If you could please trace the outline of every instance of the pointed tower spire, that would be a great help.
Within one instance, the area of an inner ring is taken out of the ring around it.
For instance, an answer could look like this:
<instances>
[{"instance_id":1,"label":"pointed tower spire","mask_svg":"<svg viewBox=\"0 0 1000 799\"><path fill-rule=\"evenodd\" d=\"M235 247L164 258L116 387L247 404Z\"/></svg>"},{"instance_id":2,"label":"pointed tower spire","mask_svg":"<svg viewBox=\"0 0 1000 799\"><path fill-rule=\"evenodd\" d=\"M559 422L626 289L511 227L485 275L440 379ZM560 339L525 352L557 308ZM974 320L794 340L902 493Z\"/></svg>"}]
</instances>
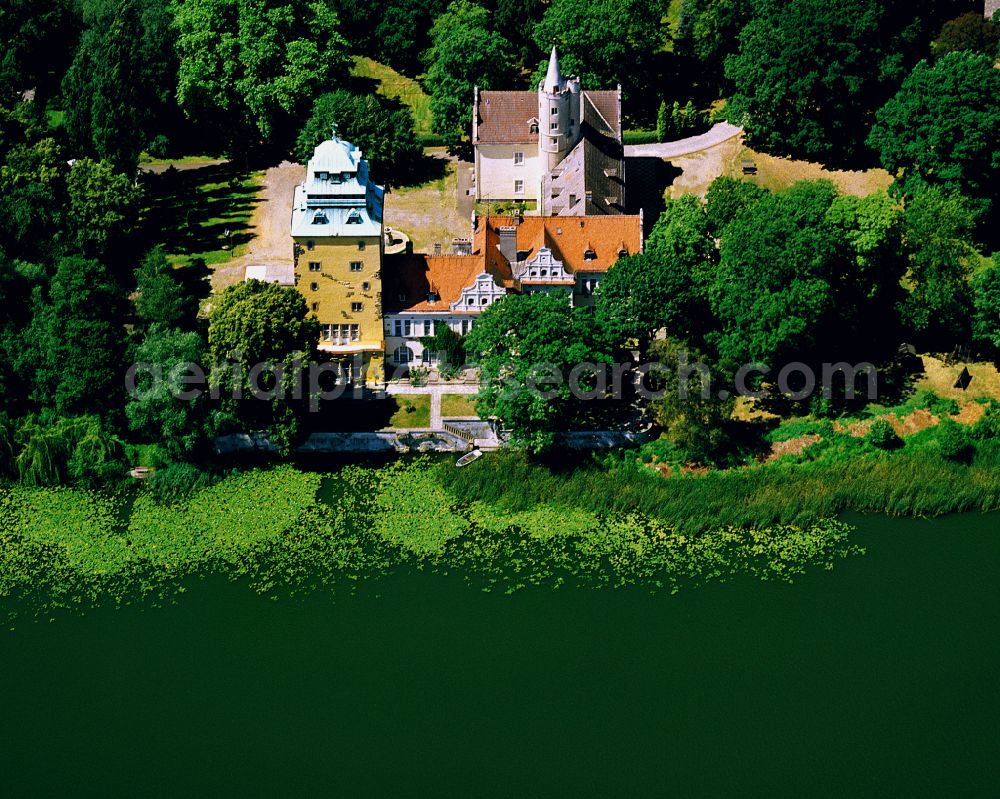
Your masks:
<instances>
[{"instance_id":1,"label":"pointed tower spire","mask_svg":"<svg viewBox=\"0 0 1000 799\"><path fill-rule=\"evenodd\" d=\"M548 94L553 94L558 92L562 86L562 80L560 72L556 45L553 44L546 76L543 86L543 91Z\"/></svg>"}]
</instances>

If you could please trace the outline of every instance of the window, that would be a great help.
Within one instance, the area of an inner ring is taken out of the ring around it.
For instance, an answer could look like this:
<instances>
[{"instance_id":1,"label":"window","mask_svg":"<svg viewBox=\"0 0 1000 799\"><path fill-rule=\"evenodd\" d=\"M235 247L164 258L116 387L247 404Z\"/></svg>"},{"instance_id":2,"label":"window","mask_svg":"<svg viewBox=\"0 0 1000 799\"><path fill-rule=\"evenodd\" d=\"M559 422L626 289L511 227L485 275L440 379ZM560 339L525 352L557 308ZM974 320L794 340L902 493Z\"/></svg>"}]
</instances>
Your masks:
<instances>
[{"instance_id":1,"label":"window","mask_svg":"<svg viewBox=\"0 0 1000 799\"><path fill-rule=\"evenodd\" d=\"M558 145L558 141L557 137L551 137L551 144L552 146L556 146Z\"/></svg>"},{"instance_id":2,"label":"window","mask_svg":"<svg viewBox=\"0 0 1000 799\"><path fill-rule=\"evenodd\" d=\"M413 357L412 351L407 346L403 345L396 349L393 355L393 359L396 364L407 365L412 361Z\"/></svg>"},{"instance_id":3,"label":"window","mask_svg":"<svg viewBox=\"0 0 1000 799\"><path fill-rule=\"evenodd\" d=\"M363 311L363 303L357 302L351 302L351 311L354 313L359 313Z\"/></svg>"},{"instance_id":4,"label":"window","mask_svg":"<svg viewBox=\"0 0 1000 799\"><path fill-rule=\"evenodd\" d=\"M412 324L410 320L403 320L403 335L406 337L410 337L412 334Z\"/></svg>"},{"instance_id":5,"label":"window","mask_svg":"<svg viewBox=\"0 0 1000 799\"><path fill-rule=\"evenodd\" d=\"M471 306L475 305L475 297L471 296L470 296L468 297L467 298L467 305Z\"/></svg>"},{"instance_id":6,"label":"window","mask_svg":"<svg viewBox=\"0 0 1000 799\"><path fill-rule=\"evenodd\" d=\"M363 282L362 285L362 290L366 292L370 290L370 283L368 282Z\"/></svg>"},{"instance_id":7,"label":"window","mask_svg":"<svg viewBox=\"0 0 1000 799\"><path fill-rule=\"evenodd\" d=\"M539 125L536 123L531 123L529 129L531 134L538 134L539 132Z\"/></svg>"},{"instance_id":8,"label":"window","mask_svg":"<svg viewBox=\"0 0 1000 799\"><path fill-rule=\"evenodd\" d=\"M333 325L326 324L321 326L321 337L323 342L330 342L334 335L333 329L337 326Z\"/></svg>"},{"instance_id":9,"label":"window","mask_svg":"<svg viewBox=\"0 0 1000 799\"><path fill-rule=\"evenodd\" d=\"M357 244L358 251L363 251L366 249L366 245L365 241L358 241Z\"/></svg>"},{"instance_id":10,"label":"window","mask_svg":"<svg viewBox=\"0 0 1000 799\"><path fill-rule=\"evenodd\" d=\"M364 264L360 261L351 261L350 264L350 272L359 272L363 271Z\"/></svg>"},{"instance_id":11,"label":"window","mask_svg":"<svg viewBox=\"0 0 1000 799\"><path fill-rule=\"evenodd\" d=\"M469 324L468 320L461 320L461 335L466 336L469 331Z\"/></svg>"},{"instance_id":12,"label":"window","mask_svg":"<svg viewBox=\"0 0 1000 799\"><path fill-rule=\"evenodd\" d=\"M314 302L311 304L311 308L313 312L318 312L319 308L319 304L318 302Z\"/></svg>"},{"instance_id":13,"label":"window","mask_svg":"<svg viewBox=\"0 0 1000 799\"><path fill-rule=\"evenodd\" d=\"M482 305L486 305L488 304L488 300L485 296L480 299L480 304Z\"/></svg>"},{"instance_id":14,"label":"window","mask_svg":"<svg viewBox=\"0 0 1000 799\"><path fill-rule=\"evenodd\" d=\"M619 257L623 258L628 256L628 251L626 248L622 248L618 253Z\"/></svg>"},{"instance_id":15,"label":"window","mask_svg":"<svg viewBox=\"0 0 1000 799\"><path fill-rule=\"evenodd\" d=\"M309 272L321 272L321 262L309 262L308 267Z\"/></svg>"},{"instance_id":16,"label":"window","mask_svg":"<svg viewBox=\"0 0 1000 799\"><path fill-rule=\"evenodd\" d=\"M313 251L315 248L315 241L309 240L306 245L308 251Z\"/></svg>"},{"instance_id":17,"label":"window","mask_svg":"<svg viewBox=\"0 0 1000 799\"><path fill-rule=\"evenodd\" d=\"M524 191L524 180L514 180L514 194L522 194Z\"/></svg>"},{"instance_id":18,"label":"window","mask_svg":"<svg viewBox=\"0 0 1000 799\"><path fill-rule=\"evenodd\" d=\"M516 165L522 165L524 162L524 152L515 152L513 156L513 163Z\"/></svg>"},{"instance_id":19,"label":"window","mask_svg":"<svg viewBox=\"0 0 1000 799\"><path fill-rule=\"evenodd\" d=\"M551 115L553 116L557 116L558 114L558 107L552 107L551 110Z\"/></svg>"},{"instance_id":20,"label":"window","mask_svg":"<svg viewBox=\"0 0 1000 799\"><path fill-rule=\"evenodd\" d=\"M318 213L314 215L312 222L313 225L325 225L329 223L328 217L324 214Z\"/></svg>"},{"instance_id":21,"label":"window","mask_svg":"<svg viewBox=\"0 0 1000 799\"><path fill-rule=\"evenodd\" d=\"M350 327L350 339L353 343L360 340L360 328L358 324L351 324Z\"/></svg>"},{"instance_id":22,"label":"window","mask_svg":"<svg viewBox=\"0 0 1000 799\"><path fill-rule=\"evenodd\" d=\"M569 207L571 208L576 205L577 199L577 195L571 193L569 196Z\"/></svg>"},{"instance_id":23,"label":"window","mask_svg":"<svg viewBox=\"0 0 1000 799\"><path fill-rule=\"evenodd\" d=\"M397 337L402 337L402 324L401 320L394 320L394 335Z\"/></svg>"},{"instance_id":24,"label":"window","mask_svg":"<svg viewBox=\"0 0 1000 799\"><path fill-rule=\"evenodd\" d=\"M312 282L310 285L310 290L313 291L317 291L319 287L317 282Z\"/></svg>"},{"instance_id":25,"label":"window","mask_svg":"<svg viewBox=\"0 0 1000 799\"><path fill-rule=\"evenodd\" d=\"M320 181L324 181L328 180L330 176L328 172L320 171L315 173L316 179Z\"/></svg>"},{"instance_id":26,"label":"window","mask_svg":"<svg viewBox=\"0 0 1000 799\"><path fill-rule=\"evenodd\" d=\"M560 124L556 121L554 121L550 123L550 130L557 130Z\"/></svg>"},{"instance_id":27,"label":"window","mask_svg":"<svg viewBox=\"0 0 1000 799\"><path fill-rule=\"evenodd\" d=\"M355 210L350 212L346 221L346 224L350 225L355 224L362 224L362 219L361 214Z\"/></svg>"},{"instance_id":28,"label":"window","mask_svg":"<svg viewBox=\"0 0 1000 799\"><path fill-rule=\"evenodd\" d=\"M587 249L584 254L584 260L591 261L596 260L597 256L596 252L592 249Z\"/></svg>"}]
</instances>

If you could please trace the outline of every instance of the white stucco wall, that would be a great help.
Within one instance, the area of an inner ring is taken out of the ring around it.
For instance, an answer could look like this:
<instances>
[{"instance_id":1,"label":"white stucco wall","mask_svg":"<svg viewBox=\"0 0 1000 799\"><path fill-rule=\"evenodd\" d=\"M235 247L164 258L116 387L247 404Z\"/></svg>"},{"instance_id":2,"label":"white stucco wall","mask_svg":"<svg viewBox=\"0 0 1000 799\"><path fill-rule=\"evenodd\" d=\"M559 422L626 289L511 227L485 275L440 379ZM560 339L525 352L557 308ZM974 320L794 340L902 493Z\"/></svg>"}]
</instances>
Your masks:
<instances>
[{"instance_id":1,"label":"white stucco wall","mask_svg":"<svg viewBox=\"0 0 1000 799\"><path fill-rule=\"evenodd\" d=\"M478 145L477 150L478 171L477 176L477 199L481 201L503 201L520 200L538 202L539 198L542 169L542 164L537 145L531 144L505 145ZM524 180L524 193L519 195L514 194L515 180ZM519 165L514 164L514 152L524 152L524 163Z\"/></svg>"}]
</instances>

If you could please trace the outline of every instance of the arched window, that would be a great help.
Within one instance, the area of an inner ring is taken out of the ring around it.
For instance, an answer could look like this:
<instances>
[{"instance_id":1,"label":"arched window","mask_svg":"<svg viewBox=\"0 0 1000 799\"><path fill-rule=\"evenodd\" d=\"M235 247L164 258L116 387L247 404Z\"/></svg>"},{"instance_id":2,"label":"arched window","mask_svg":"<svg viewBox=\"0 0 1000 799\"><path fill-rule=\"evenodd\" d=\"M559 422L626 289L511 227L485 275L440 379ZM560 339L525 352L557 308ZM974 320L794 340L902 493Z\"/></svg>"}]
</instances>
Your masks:
<instances>
[{"instance_id":1,"label":"arched window","mask_svg":"<svg viewBox=\"0 0 1000 799\"><path fill-rule=\"evenodd\" d=\"M413 354L410 348L404 345L396 349L393 355L394 362L400 365L407 365L411 363L413 359Z\"/></svg>"}]
</instances>

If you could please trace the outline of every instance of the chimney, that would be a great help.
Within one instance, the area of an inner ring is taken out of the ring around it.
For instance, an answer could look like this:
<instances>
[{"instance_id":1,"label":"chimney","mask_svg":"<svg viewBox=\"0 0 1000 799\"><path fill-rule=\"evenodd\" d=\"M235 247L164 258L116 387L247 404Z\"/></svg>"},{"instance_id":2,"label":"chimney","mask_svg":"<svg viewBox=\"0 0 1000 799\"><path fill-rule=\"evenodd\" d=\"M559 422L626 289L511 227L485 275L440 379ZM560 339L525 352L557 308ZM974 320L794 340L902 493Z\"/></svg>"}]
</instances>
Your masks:
<instances>
[{"instance_id":1,"label":"chimney","mask_svg":"<svg viewBox=\"0 0 1000 799\"><path fill-rule=\"evenodd\" d=\"M501 253L511 265L517 262L517 251L516 236L517 228L514 226L503 226L499 228L499 248Z\"/></svg>"},{"instance_id":2,"label":"chimney","mask_svg":"<svg viewBox=\"0 0 1000 799\"><path fill-rule=\"evenodd\" d=\"M435 243L434 246L434 255L439 257L442 253L442 247L441 243Z\"/></svg>"}]
</instances>

